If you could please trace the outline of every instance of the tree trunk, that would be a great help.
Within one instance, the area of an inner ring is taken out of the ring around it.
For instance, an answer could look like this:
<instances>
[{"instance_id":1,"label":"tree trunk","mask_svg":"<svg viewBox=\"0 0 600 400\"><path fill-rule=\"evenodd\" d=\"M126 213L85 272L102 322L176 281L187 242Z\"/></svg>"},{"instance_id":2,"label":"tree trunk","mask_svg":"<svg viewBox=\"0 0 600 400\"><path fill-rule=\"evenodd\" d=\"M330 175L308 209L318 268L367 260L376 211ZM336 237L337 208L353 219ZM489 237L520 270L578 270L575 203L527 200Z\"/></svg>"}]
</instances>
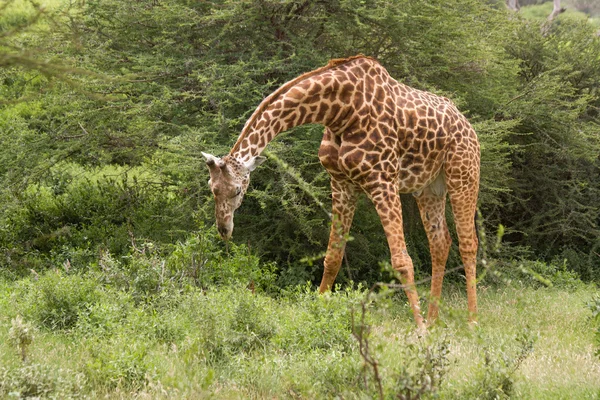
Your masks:
<instances>
[{"instance_id":1,"label":"tree trunk","mask_svg":"<svg viewBox=\"0 0 600 400\"><path fill-rule=\"evenodd\" d=\"M566 11L566 9L565 8L561 8L561 0L554 0L553 3L554 6L553 9L552 13L548 16L548 21L551 21L562 12Z\"/></svg>"},{"instance_id":2,"label":"tree trunk","mask_svg":"<svg viewBox=\"0 0 600 400\"><path fill-rule=\"evenodd\" d=\"M519 11L520 7L519 2L519 0L507 0L507 7L511 10L515 11Z\"/></svg>"}]
</instances>

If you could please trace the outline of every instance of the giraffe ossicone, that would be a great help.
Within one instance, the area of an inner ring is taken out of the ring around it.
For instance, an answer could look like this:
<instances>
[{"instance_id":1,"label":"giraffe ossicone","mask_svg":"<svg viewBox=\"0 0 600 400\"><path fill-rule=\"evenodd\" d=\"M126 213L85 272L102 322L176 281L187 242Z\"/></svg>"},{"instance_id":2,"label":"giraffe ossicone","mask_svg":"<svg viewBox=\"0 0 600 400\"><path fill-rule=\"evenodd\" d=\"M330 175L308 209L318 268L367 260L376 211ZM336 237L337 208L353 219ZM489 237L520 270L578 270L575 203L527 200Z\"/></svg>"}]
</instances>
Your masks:
<instances>
[{"instance_id":1,"label":"giraffe ossicone","mask_svg":"<svg viewBox=\"0 0 600 400\"><path fill-rule=\"evenodd\" d=\"M201 154L205 157L206 161L206 163L209 167L215 165L220 166L220 164L224 165L219 157L217 157L207 153L201 152Z\"/></svg>"},{"instance_id":2,"label":"giraffe ossicone","mask_svg":"<svg viewBox=\"0 0 600 400\"><path fill-rule=\"evenodd\" d=\"M424 325L414 281L414 266L406 250L399 193L414 193L429 242L432 261L431 299L428 312L428 323L437 319L443 278L451 241L445 217L446 197L450 197L467 284L469 321L475 322L477 310L475 262L478 243L474 222L479 185L480 151L477 135L467 120L449 99L409 87L398 82L373 58L358 55L350 58L332 60L325 66L302 75L286 83L262 101L247 122L229 154L221 158L204 153L211 177L209 183L215 199L215 212L219 233L226 240L230 238L233 228L233 214L240 205L249 183L249 174L265 160L259 154L279 133L299 125L314 123L325 125L325 129L319 152L319 159L330 175L332 192L332 224L320 292L331 289L341 264L345 248L345 241L353 219L357 194L363 192L372 200L381 220L391 252L392 266L399 272L418 327L422 329Z\"/></svg>"}]
</instances>

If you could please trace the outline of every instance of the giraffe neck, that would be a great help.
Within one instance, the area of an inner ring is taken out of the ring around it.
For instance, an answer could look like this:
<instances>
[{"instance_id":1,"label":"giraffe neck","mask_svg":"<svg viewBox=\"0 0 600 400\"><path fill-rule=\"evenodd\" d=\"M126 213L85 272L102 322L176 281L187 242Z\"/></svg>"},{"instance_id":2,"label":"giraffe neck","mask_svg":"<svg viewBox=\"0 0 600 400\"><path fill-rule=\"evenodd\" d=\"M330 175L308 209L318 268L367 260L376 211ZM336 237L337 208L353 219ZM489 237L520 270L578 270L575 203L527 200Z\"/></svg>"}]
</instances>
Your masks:
<instances>
[{"instance_id":1,"label":"giraffe neck","mask_svg":"<svg viewBox=\"0 0 600 400\"><path fill-rule=\"evenodd\" d=\"M328 66L305 75L285 84L262 102L246 124L236 143L229 154L242 161L247 161L260 154L270 141L274 139L279 133L301 125L315 123L325 125L335 132L351 123L353 116L353 101L357 87L355 74L353 79L340 67L336 66L332 68Z\"/></svg>"}]
</instances>

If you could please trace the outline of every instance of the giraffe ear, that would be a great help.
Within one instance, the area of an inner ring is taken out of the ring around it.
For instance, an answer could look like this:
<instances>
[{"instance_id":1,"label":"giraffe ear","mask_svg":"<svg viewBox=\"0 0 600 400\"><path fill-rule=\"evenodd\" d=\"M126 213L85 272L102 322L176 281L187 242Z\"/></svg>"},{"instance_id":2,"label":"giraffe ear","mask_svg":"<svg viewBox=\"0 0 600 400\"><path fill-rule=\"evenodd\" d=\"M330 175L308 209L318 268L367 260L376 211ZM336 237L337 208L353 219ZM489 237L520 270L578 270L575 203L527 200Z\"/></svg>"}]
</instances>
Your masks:
<instances>
[{"instance_id":1,"label":"giraffe ear","mask_svg":"<svg viewBox=\"0 0 600 400\"><path fill-rule=\"evenodd\" d=\"M266 161L266 157L261 156L257 156L245 163L245 167L247 168L250 173L254 170L265 161Z\"/></svg>"}]
</instances>

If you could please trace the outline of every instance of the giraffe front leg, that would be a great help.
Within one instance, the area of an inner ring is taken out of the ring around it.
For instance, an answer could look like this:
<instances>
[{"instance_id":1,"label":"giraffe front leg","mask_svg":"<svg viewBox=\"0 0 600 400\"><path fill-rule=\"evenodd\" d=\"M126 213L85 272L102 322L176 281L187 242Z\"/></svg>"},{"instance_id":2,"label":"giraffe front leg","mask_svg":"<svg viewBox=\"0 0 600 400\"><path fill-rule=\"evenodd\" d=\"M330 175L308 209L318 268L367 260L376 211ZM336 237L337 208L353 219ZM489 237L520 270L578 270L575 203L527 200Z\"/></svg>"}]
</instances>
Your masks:
<instances>
[{"instance_id":1,"label":"giraffe front leg","mask_svg":"<svg viewBox=\"0 0 600 400\"><path fill-rule=\"evenodd\" d=\"M331 181L332 193L332 222L330 232L328 247L324 262L324 271L321 284L319 289L320 293L330 290L337 276L343 259L347 237L354 216L356 201L356 195L354 187L349 183L342 181L337 181L333 177Z\"/></svg>"},{"instance_id":2,"label":"giraffe front leg","mask_svg":"<svg viewBox=\"0 0 600 400\"><path fill-rule=\"evenodd\" d=\"M419 331L424 331L425 329L420 307L419 300L414 281L414 269L412 260L408 254L403 231L402 212L400 198L395 188L391 186L381 191L381 186L376 189L376 192L371 193L371 198L375 206L381 220L388 242L391 254L392 267L401 274L401 282L403 285Z\"/></svg>"}]
</instances>

